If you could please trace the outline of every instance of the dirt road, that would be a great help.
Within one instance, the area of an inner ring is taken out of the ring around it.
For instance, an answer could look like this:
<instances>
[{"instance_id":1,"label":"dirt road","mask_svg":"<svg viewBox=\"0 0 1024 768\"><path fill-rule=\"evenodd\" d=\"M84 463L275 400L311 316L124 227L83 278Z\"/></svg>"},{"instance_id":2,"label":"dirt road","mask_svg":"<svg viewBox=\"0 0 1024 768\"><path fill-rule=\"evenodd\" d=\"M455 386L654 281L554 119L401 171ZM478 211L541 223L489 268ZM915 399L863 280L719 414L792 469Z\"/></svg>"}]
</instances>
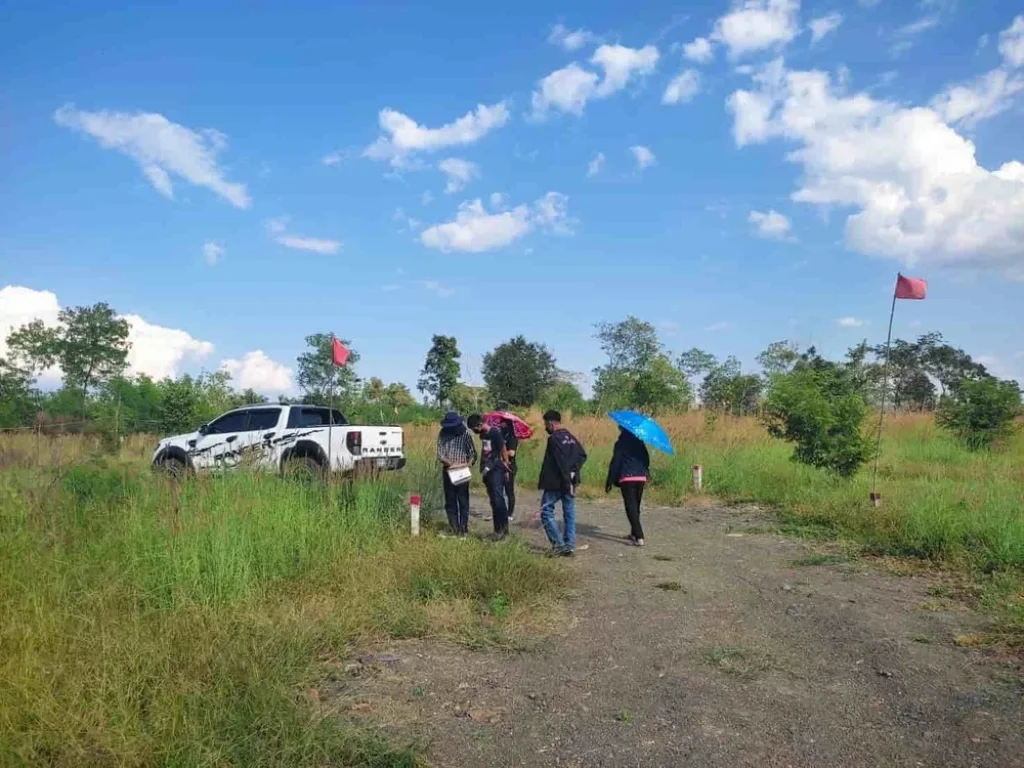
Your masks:
<instances>
[{"instance_id":1,"label":"dirt road","mask_svg":"<svg viewBox=\"0 0 1024 768\"><path fill-rule=\"evenodd\" d=\"M938 596L933 577L893 575L866 561L816 563L821 548L768 531L772 522L755 508L655 509L644 512L649 545L641 550L624 544L625 518L618 505L585 504L579 511L580 544L590 545L570 565L580 573L580 593L569 602L569 628L533 652L500 655L418 640L388 648L401 660L369 668L358 680L340 684L333 694L375 720L390 721L394 735L422 739L434 764L441 766L927 766L1024 766L1021 672L1013 662L956 646L955 639L984 625L984 618ZM544 533L531 529L521 534L540 545Z\"/></svg>"}]
</instances>

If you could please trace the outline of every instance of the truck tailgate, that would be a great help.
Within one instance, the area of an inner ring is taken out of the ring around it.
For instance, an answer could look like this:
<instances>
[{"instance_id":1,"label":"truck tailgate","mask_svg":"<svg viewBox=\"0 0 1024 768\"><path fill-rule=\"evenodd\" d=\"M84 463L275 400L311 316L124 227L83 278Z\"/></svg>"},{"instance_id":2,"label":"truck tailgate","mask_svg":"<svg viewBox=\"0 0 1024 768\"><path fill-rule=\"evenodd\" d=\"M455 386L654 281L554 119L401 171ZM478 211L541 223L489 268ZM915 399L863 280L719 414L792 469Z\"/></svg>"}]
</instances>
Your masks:
<instances>
[{"instance_id":1,"label":"truck tailgate","mask_svg":"<svg viewBox=\"0 0 1024 768\"><path fill-rule=\"evenodd\" d=\"M360 457L364 459L399 457L403 456L403 431L401 427L377 426L369 427L361 425L358 429L362 434Z\"/></svg>"}]
</instances>

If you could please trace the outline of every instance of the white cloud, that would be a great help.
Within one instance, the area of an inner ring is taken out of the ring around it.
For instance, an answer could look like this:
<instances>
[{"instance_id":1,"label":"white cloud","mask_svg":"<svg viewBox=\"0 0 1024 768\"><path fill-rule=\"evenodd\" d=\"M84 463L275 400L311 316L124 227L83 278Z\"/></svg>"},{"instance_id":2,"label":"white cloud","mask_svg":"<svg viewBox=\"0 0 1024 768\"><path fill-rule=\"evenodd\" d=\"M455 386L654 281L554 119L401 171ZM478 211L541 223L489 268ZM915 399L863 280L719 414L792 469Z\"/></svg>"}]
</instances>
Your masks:
<instances>
[{"instance_id":1,"label":"white cloud","mask_svg":"<svg viewBox=\"0 0 1024 768\"><path fill-rule=\"evenodd\" d=\"M291 369L272 360L260 349L246 353L241 359L225 359L220 367L231 375L233 385L239 389L251 389L269 395L287 394L293 390L294 386Z\"/></svg>"},{"instance_id":2,"label":"white cloud","mask_svg":"<svg viewBox=\"0 0 1024 768\"><path fill-rule=\"evenodd\" d=\"M641 145L635 145L628 148L633 155L637 165L637 170L641 172L657 163L654 153L648 147Z\"/></svg>"},{"instance_id":3,"label":"white cloud","mask_svg":"<svg viewBox=\"0 0 1024 768\"><path fill-rule=\"evenodd\" d=\"M477 142L491 131L504 126L509 120L509 110L506 102L502 101L492 105L479 104L476 109L453 121L438 128L429 128L421 125L411 118L393 109L385 108L379 112L379 123L382 133L375 142L364 150L364 156L378 160L387 160L395 167L402 167L410 155L417 152L429 153L454 146L467 145Z\"/></svg>"},{"instance_id":4,"label":"white cloud","mask_svg":"<svg viewBox=\"0 0 1024 768\"><path fill-rule=\"evenodd\" d=\"M701 84L700 74L694 69L687 69L672 79L664 90L662 98L662 104L670 105L689 102L700 92Z\"/></svg>"},{"instance_id":5,"label":"white cloud","mask_svg":"<svg viewBox=\"0 0 1024 768\"><path fill-rule=\"evenodd\" d=\"M574 63L551 73L538 82L538 88L532 94L532 117L536 119L543 118L552 108L566 114L582 115L587 101L596 98L605 98L623 89L632 82L652 73L660 57L657 48L651 44L637 49L616 45L601 45L591 58L589 63L603 71L603 77Z\"/></svg>"},{"instance_id":6,"label":"white cloud","mask_svg":"<svg viewBox=\"0 0 1024 768\"><path fill-rule=\"evenodd\" d=\"M495 213L487 213L480 199L462 202L454 220L429 227L421 234L420 239L424 246L445 252L457 251L478 253L493 250L507 246L537 228L557 234L571 234L574 221L568 217L567 209L568 197L556 192L549 192L530 206L522 204L510 209Z\"/></svg>"},{"instance_id":7,"label":"white cloud","mask_svg":"<svg viewBox=\"0 0 1024 768\"><path fill-rule=\"evenodd\" d=\"M688 43L683 46L683 53L686 58L697 63L707 63L714 57L712 42L707 37L699 37Z\"/></svg>"},{"instance_id":8,"label":"white cloud","mask_svg":"<svg viewBox=\"0 0 1024 768\"><path fill-rule=\"evenodd\" d=\"M902 37L912 37L935 27L939 24L939 19L938 15L929 15L920 18L897 29L895 35Z\"/></svg>"},{"instance_id":9,"label":"white cloud","mask_svg":"<svg viewBox=\"0 0 1024 768\"><path fill-rule=\"evenodd\" d=\"M216 264L225 253L224 247L220 244L214 241L206 241L202 248L203 254L208 264L212 266Z\"/></svg>"},{"instance_id":10,"label":"white cloud","mask_svg":"<svg viewBox=\"0 0 1024 768\"><path fill-rule=\"evenodd\" d=\"M651 74L654 70L659 58L659 52L655 46L647 45L639 49L635 49L615 44L617 45L602 45L596 50L591 60L593 64L603 69L604 77L595 89L595 97L602 98L608 96L626 87L631 80Z\"/></svg>"},{"instance_id":11,"label":"white cloud","mask_svg":"<svg viewBox=\"0 0 1024 768\"><path fill-rule=\"evenodd\" d=\"M438 281L428 280L420 283L423 288L433 293L440 298L448 298L455 294L455 289L445 286Z\"/></svg>"},{"instance_id":12,"label":"white cloud","mask_svg":"<svg viewBox=\"0 0 1024 768\"><path fill-rule=\"evenodd\" d=\"M248 208L251 201L245 185L229 182L225 177L225 170L217 165L217 154L226 147L226 137L220 132L210 129L195 131L176 123L157 113L126 113L106 111L90 112L76 109L71 105L64 105L53 114L58 125L80 131L96 139L104 148L117 150L130 157L139 164L144 174L157 191L169 198L173 198L172 173L195 185L207 188L238 208Z\"/></svg>"},{"instance_id":13,"label":"white cloud","mask_svg":"<svg viewBox=\"0 0 1024 768\"><path fill-rule=\"evenodd\" d=\"M706 332L718 332L730 329L733 324L728 321L718 321L707 326L702 329Z\"/></svg>"},{"instance_id":14,"label":"white cloud","mask_svg":"<svg viewBox=\"0 0 1024 768\"><path fill-rule=\"evenodd\" d=\"M538 82L538 89L533 92L532 98L533 116L540 118L554 107L564 113L581 115L588 100L593 97L599 76L573 63L564 68L554 71Z\"/></svg>"},{"instance_id":15,"label":"white cloud","mask_svg":"<svg viewBox=\"0 0 1024 768\"><path fill-rule=\"evenodd\" d=\"M212 343L196 339L185 331L150 324L137 314L122 316L129 324L129 341L131 345L127 358L128 371L133 374L144 374L156 380L177 377L181 364L187 361L198 362L204 359L213 352L214 347Z\"/></svg>"},{"instance_id":16,"label":"white cloud","mask_svg":"<svg viewBox=\"0 0 1024 768\"><path fill-rule=\"evenodd\" d=\"M1007 65L1013 67L1024 67L1024 14L1015 17L1010 27L1001 32L999 38L999 51Z\"/></svg>"},{"instance_id":17,"label":"white cloud","mask_svg":"<svg viewBox=\"0 0 1024 768\"><path fill-rule=\"evenodd\" d=\"M480 170L478 164L459 158L451 157L443 160L438 164L438 169L445 173L447 177L445 192L451 194L462 190L474 179L480 177Z\"/></svg>"},{"instance_id":18,"label":"white cloud","mask_svg":"<svg viewBox=\"0 0 1024 768\"><path fill-rule=\"evenodd\" d=\"M562 47L568 51L574 51L585 46L593 41L595 37L591 32L585 29L571 30L562 24L556 24L547 38L548 42Z\"/></svg>"},{"instance_id":19,"label":"white cloud","mask_svg":"<svg viewBox=\"0 0 1024 768\"><path fill-rule=\"evenodd\" d=\"M340 240L317 238L291 234L287 234L288 216L269 219L266 223L267 230L272 235L275 242L287 248L312 252L328 255L334 254L341 250L343 244Z\"/></svg>"},{"instance_id":20,"label":"white cloud","mask_svg":"<svg viewBox=\"0 0 1024 768\"><path fill-rule=\"evenodd\" d=\"M490 195L490 203L492 207L500 209L505 206L506 202L506 198L504 194L500 192L495 192Z\"/></svg>"},{"instance_id":21,"label":"white cloud","mask_svg":"<svg viewBox=\"0 0 1024 768\"><path fill-rule=\"evenodd\" d=\"M813 19L808 24L811 33L812 43L813 44L818 42L827 35L835 31L842 23L844 19L843 15L837 12L833 12L824 16Z\"/></svg>"},{"instance_id":22,"label":"white cloud","mask_svg":"<svg viewBox=\"0 0 1024 768\"><path fill-rule=\"evenodd\" d=\"M786 45L795 38L799 31L799 0L742 0L734 4L733 10L718 19L711 36L712 40L725 44L731 58L739 58L753 53Z\"/></svg>"},{"instance_id":23,"label":"white cloud","mask_svg":"<svg viewBox=\"0 0 1024 768\"><path fill-rule=\"evenodd\" d=\"M751 211L748 217L748 221L755 226L758 236L768 239L788 239L791 235L791 223L788 218L772 209L767 212Z\"/></svg>"},{"instance_id":24,"label":"white cloud","mask_svg":"<svg viewBox=\"0 0 1024 768\"><path fill-rule=\"evenodd\" d=\"M592 177L598 174L603 169L605 162L605 155L600 151L588 164L587 177Z\"/></svg>"},{"instance_id":25,"label":"white cloud","mask_svg":"<svg viewBox=\"0 0 1024 768\"><path fill-rule=\"evenodd\" d=\"M56 295L49 291L39 291L22 286L8 285L0 289L0 358L4 358L8 355L7 339L10 333L37 319L42 321L46 327L56 326L61 307ZM48 379L59 379L60 370L55 368L44 372L41 378Z\"/></svg>"},{"instance_id":26,"label":"white cloud","mask_svg":"<svg viewBox=\"0 0 1024 768\"><path fill-rule=\"evenodd\" d=\"M335 166L342 163L346 158L346 154L340 151L334 151L324 156L321 160L322 164L329 167Z\"/></svg>"},{"instance_id":27,"label":"white cloud","mask_svg":"<svg viewBox=\"0 0 1024 768\"><path fill-rule=\"evenodd\" d=\"M213 344L196 339L184 331L151 324L138 315L132 314L122 316L129 324L129 341L131 345L127 358L128 373L144 374L156 379L177 376L181 364L187 361L201 361L213 351ZM56 326L61 307L56 295L49 291L39 291L21 286L8 285L0 290L0 358L7 355L6 341L10 332L38 318L48 327ZM55 367L41 373L42 380L58 380L61 375L60 369Z\"/></svg>"},{"instance_id":28,"label":"white cloud","mask_svg":"<svg viewBox=\"0 0 1024 768\"><path fill-rule=\"evenodd\" d=\"M932 107L948 123L962 123L969 127L1009 109L1013 103L1013 97L1024 89L1024 78L1001 68L996 68L967 84L962 84L950 87L933 100Z\"/></svg>"},{"instance_id":29,"label":"white cloud","mask_svg":"<svg viewBox=\"0 0 1024 768\"><path fill-rule=\"evenodd\" d=\"M422 222L414 217L408 216L402 208L398 208L392 216L392 220L402 225L399 231L416 231L422 226Z\"/></svg>"},{"instance_id":30,"label":"white cloud","mask_svg":"<svg viewBox=\"0 0 1024 768\"><path fill-rule=\"evenodd\" d=\"M739 145L780 138L796 146L786 158L802 167L802 178L793 200L827 207L853 209L846 221L846 243L860 252L902 260L906 265L923 264L998 269L1011 277L1024 280L1024 163L1012 160L991 171L978 164L974 144L949 127L935 110L876 99L865 93L849 94L822 71L787 71L779 59L754 76L755 90L735 92L728 102L735 116L734 135Z\"/></svg>"},{"instance_id":31,"label":"white cloud","mask_svg":"<svg viewBox=\"0 0 1024 768\"><path fill-rule=\"evenodd\" d=\"M342 245L341 241L328 239L282 234L274 239L278 244L291 249L307 251L327 255L335 254L341 249Z\"/></svg>"},{"instance_id":32,"label":"white cloud","mask_svg":"<svg viewBox=\"0 0 1024 768\"><path fill-rule=\"evenodd\" d=\"M838 318L837 323L840 327L849 328L861 327L865 325L866 321L862 319L850 316Z\"/></svg>"}]
</instances>

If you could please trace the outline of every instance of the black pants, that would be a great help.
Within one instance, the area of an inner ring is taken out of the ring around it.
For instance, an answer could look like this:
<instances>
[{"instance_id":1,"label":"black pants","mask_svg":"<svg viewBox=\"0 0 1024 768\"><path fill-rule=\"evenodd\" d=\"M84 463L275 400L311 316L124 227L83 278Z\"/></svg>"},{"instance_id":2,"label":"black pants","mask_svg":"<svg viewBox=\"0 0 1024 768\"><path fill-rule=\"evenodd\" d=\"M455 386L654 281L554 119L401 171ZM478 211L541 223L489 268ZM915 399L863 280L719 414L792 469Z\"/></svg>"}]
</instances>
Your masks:
<instances>
[{"instance_id":1,"label":"black pants","mask_svg":"<svg viewBox=\"0 0 1024 768\"><path fill-rule=\"evenodd\" d=\"M484 475L484 482L487 489L492 515L494 530L496 534L506 533L508 529L508 509L505 494L507 472L500 466L492 469Z\"/></svg>"},{"instance_id":2,"label":"black pants","mask_svg":"<svg viewBox=\"0 0 1024 768\"><path fill-rule=\"evenodd\" d=\"M511 471L506 474L506 480L504 489L507 503L507 507L508 517L511 519L514 515L516 500L515 485L517 473L517 466L515 457L511 457Z\"/></svg>"},{"instance_id":3,"label":"black pants","mask_svg":"<svg viewBox=\"0 0 1024 768\"><path fill-rule=\"evenodd\" d=\"M631 530L631 536L636 539L644 539L644 533L640 522L641 504L645 483L639 482L627 482L622 484L620 488L627 517L629 521Z\"/></svg>"},{"instance_id":4,"label":"black pants","mask_svg":"<svg viewBox=\"0 0 1024 768\"><path fill-rule=\"evenodd\" d=\"M469 482L456 485L451 483L446 470L442 470L444 495L445 499L445 508L449 524L453 531L458 534L464 534L468 533L469 507Z\"/></svg>"}]
</instances>

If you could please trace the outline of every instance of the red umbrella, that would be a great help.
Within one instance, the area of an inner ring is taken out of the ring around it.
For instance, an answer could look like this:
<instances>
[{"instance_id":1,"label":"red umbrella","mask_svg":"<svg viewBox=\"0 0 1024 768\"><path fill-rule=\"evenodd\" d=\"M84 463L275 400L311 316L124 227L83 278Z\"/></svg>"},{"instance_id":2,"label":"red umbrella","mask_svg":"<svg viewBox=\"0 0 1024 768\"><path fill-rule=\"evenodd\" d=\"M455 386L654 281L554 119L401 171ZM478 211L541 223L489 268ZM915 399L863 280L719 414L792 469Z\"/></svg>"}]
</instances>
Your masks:
<instances>
[{"instance_id":1,"label":"red umbrella","mask_svg":"<svg viewBox=\"0 0 1024 768\"><path fill-rule=\"evenodd\" d=\"M533 430L523 419L512 413L507 411L493 411L482 415L485 422L494 426L500 426L501 420L508 420L513 424L514 432L517 439L522 440L532 438Z\"/></svg>"}]
</instances>

